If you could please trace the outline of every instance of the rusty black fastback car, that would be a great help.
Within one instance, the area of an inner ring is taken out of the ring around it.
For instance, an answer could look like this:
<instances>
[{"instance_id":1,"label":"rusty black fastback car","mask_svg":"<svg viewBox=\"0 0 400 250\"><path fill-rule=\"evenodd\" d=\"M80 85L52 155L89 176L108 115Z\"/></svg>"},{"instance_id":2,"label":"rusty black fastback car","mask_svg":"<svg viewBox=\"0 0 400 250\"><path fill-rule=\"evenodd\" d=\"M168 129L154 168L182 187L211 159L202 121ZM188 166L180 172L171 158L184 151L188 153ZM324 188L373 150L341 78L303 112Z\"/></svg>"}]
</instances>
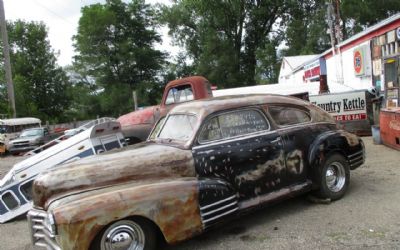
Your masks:
<instances>
[{"instance_id":1,"label":"rusty black fastback car","mask_svg":"<svg viewBox=\"0 0 400 250\"><path fill-rule=\"evenodd\" d=\"M155 249L160 235L169 243L175 243L200 234L214 225L236 216L242 212L271 202L307 192L313 192L323 198L340 199L345 193L350 181L350 172L364 163L364 149L362 141L356 136L338 128L331 116L316 106L296 98L273 95L246 95L242 96L216 98L183 104L174 108L167 117L157 124L148 141L118 152L84 159L49 172L38 178L34 184L34 208L28 215L34 244L52 249Z\"/></svg>"}]
</instances>

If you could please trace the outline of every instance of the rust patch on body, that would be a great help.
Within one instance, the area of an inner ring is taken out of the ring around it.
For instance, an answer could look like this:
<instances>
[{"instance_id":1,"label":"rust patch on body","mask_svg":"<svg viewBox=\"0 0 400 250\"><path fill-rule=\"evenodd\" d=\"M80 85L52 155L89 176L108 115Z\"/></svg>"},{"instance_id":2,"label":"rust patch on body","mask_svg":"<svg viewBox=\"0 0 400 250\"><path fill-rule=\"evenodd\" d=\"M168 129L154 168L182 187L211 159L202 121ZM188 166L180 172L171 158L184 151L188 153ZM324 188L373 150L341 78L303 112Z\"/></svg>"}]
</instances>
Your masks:
<instances>
[{"instance_id":1,"label":"rust patch on body","mask_svg":"<svg viewBox=\"0 0 400 250\"><path fill-rule=\"evenodd\" d=\"M357 135L344 131L343 131L339 134L341 135L346 139L348 144L351 146L355 146L359 145L360 141L359 143L359 137Z\"/></svg>"},{"instance_id":2,"label":"rust patch on body","mask_svg":"<svg viewBox=\"0 0 400 250\"><path fill-rule=\"evenodd\" d=\"M165 183L141 185L136 186L132 184L115 187L111 187L100 190L75 195L68 199L64 199L51 205L49 209L53 212L58 226L59 235L63 235L60 242L62 249L88 249L92 241L102 228L114 221L135 216L140 216L148 219L154 222L160 229L168 243L175 243L192 237L199 234L203 231L198 202L198 182L193 177L180 180L169 180Z\"/></svg>"},{"instance_id":3,"label":"rust patch on body","mask_svg":"<svg viewBox=\"0 0 400 250\"><path fill-rule=\"evenodd\" d=\"M295 150L288 153L286 159L286 163L288 172L292 174L300 174L303 172L304 166L303 155L301 150Z\"/></svg>"},{"instance_id":4,"label":"rust patch on body","mask_svg":"<svg viewBox=\"0 0 400 250\"><path fill-rule=\"evenodd\" d=\"M236 177L236 182L239 186L243 183L250 181L256 181L266 176L267 171L276 175L280 175L281 171L285 170L284 162L283 151L281 151L278 157L272 160L267 161L263 164L259 164L256 169L245 172L241 174Z\"/></svg>"},{"instance_id":5,"label":"rust patch on body","mask_svg":"<svg viewBox=\"0 0 400 250\"><path fill-rule=\"evenodd\" d=\"M155 180L159 180L164 178L183 177L195 177L195 172L192 154L189 150L184 150L172 147L153 144L148 145L135 148L134 150L127 150L112 154L95 156L72 163L58 169L53 170L44 175L40 176L35 182L34 189L34 204L38 207L46 208L54 199L75 193L95 189L102 187L116 185L132 181Z\"/></svg>"}]
</instances>

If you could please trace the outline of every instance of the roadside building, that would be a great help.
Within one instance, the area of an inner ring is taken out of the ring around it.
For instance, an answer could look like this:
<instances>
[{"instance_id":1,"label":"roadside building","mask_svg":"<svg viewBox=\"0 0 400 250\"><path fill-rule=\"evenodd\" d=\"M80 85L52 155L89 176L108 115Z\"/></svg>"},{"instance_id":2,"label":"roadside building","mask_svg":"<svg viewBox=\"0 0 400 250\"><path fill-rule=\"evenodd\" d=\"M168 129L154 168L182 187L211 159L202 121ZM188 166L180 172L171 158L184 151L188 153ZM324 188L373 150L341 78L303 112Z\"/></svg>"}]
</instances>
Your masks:
<instances>
[{"instance_id":1,"label":"roadside building","mask_svg":"<svg viewBox=\"0 0 400 250\"><path fill-rule=\"evenodd\" d=\"M400 115L400 13L387 18L338 44L321 54L306 60L301 64L294 67L286 67L292 61L292 57L283 58L278 85L305 90L309 89L310 101L331 113L339 123L347 130L360 134L371 134L371 125L377 125L381 122L381 133L384 144L400 148L400 124L398 120ZM390 124L387 129L383 124ZM386 117L383 122L382 117Z\"/></svg>"},{"instance_id":2,"label":"roadside building","mask_svg":"<svg viewBox=\"0 0 400 250\"><path fill-rule=\"evenodd\" d=\"M307 84L311 85L316 82L326 81L329 88L329 93L337 93L354 90L363 90L375 88L379 91L384 98L383 107L399 107L400 55L400 14L397 14L382 21L351 37L323 53L312 58L311 56L289 57L285 57L282 62L279 80L280 84L302 85ZM294 59L303 58L307 59L302 64L291 67L286 66Z\"/></svg>"}]
</instances>

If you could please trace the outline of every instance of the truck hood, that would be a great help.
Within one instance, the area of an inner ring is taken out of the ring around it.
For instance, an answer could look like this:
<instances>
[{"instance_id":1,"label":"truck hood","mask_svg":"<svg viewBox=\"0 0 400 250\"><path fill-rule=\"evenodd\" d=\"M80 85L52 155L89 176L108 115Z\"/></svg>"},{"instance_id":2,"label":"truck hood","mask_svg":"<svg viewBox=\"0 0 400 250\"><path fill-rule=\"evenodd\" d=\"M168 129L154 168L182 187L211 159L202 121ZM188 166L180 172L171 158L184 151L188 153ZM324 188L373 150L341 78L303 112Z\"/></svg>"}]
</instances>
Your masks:
<instances>
[{"instance_id":1,"label":"truck hood","mask_svg":"<svg viewBox=\"0 0 400 250\"><path fill-rule=\"evenodd\" d=\"M152 124L156 121L154 121L154 117L155 109L159 106L152 106L143 109L131 112L127 114L121 116L116 120L120 122L122 128L140 124Z\"/></svg>"},{"instance_id":2,"label":"truck hood","mask_svg":"<svg viewBox=\"0 0 400 250\"><path fill-rule=\"evenodd\" d=\"M156 182L164 179L182 177L195 177L195 172L192 154L190 150L184 150L173 147L151 143L141 143L118 152L100 155L83 159L46 172L39 176L34 183L33 190L34 195L33 200L36 207L47 209L51 202L57 199L70 195L96 189L123 184L131 182L152 181Z\"/></svg>"}]
</instances>

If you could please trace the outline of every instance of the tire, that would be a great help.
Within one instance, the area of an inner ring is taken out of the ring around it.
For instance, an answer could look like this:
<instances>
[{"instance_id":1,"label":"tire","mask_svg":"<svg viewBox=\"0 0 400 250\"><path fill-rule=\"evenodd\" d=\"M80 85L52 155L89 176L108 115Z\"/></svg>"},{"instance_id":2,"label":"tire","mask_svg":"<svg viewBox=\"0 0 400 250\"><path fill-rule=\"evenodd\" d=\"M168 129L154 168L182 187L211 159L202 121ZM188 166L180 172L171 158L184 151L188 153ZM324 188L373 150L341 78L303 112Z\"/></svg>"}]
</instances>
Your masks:
<instances>
[{"instance_id":1,"label":"tire","mask_svg":"<svg viewBox=\"0 0 400 250\"><path fill-rule=\"evenodd\" d=\"M325 161L323 165L321 170L319 187L320 187L318 194L320 197L325 199L328 198L333 201L342 198L347 190L350 180L350 175L349 164L343 156L339 154L331 154Z\"/></svg>"},{"instance_id":2,"label":"tire","mask_svg":"<svg viewBox=\"0 0 400 250\"><path fill-rule=\"evenodd\" d=\"M154 226L145 220L140 218L136 218L132 220L126 219L113 222L104 228L95 238L91 247L92 250L112 250L116 249L120 250L124 249L135 250L155 250L157 245L157 241L156 232Z\"/></svg>"}]
</instances>

